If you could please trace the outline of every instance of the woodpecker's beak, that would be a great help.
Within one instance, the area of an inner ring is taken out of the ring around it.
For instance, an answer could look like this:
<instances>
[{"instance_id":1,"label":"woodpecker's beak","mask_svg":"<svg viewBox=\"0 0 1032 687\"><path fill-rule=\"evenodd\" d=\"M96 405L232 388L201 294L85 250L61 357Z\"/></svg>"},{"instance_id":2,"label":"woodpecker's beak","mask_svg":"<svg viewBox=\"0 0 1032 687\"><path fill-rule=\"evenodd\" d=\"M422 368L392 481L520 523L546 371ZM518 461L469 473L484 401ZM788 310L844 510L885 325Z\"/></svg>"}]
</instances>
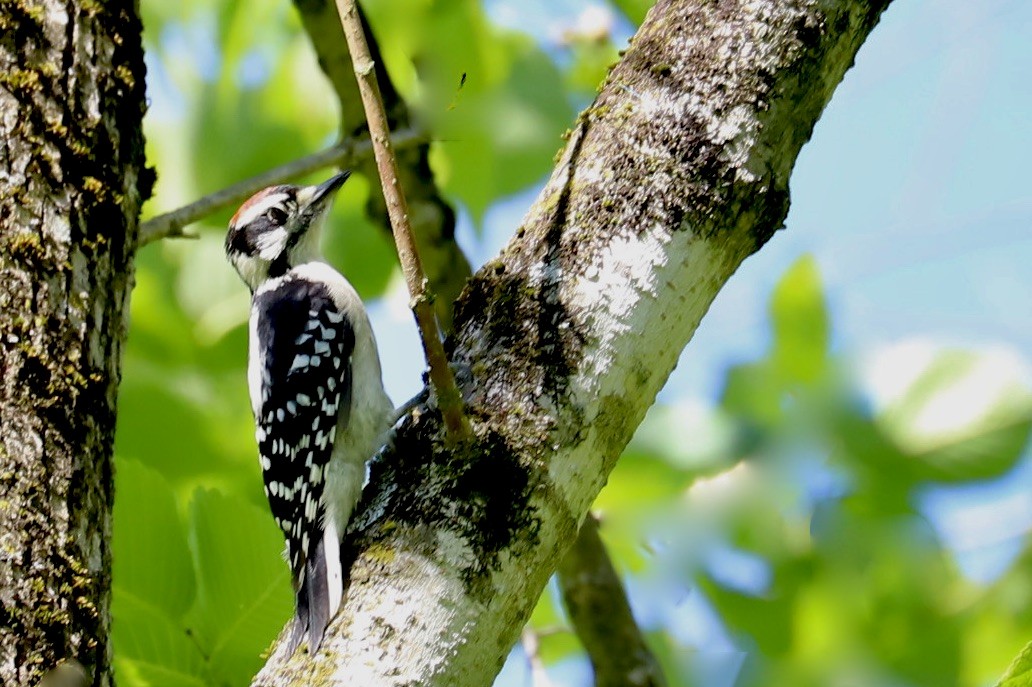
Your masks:
<instances>
[{"instance_id":1,"label":"woodpecker's beak","mask_svg":"<svg viewBox=\"0 0 1032 687\"><path fill-rule=\"evenodd\" d=\"M351 170L345 170L329 179L325 182L315 187L308 204L312 206L318 206L327 202L342 186L351 174Z\"/></svg>"}]
</instances>

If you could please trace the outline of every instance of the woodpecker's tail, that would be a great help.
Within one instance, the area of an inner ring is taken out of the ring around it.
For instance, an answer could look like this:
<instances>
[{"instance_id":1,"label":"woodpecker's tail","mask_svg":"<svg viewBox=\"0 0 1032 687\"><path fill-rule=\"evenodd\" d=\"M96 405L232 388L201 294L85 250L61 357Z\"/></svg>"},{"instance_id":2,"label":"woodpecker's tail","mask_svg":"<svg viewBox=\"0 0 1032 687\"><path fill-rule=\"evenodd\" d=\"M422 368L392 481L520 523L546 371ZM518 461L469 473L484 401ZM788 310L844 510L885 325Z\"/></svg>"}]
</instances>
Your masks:
<instances>
[{"instance_id":1,"label":"woodpecker's tail","mask_svg":"<svg viewBox=\"0 0 1032 687\"><path fill-rule=\"evenodd\" d=\"M340 555L340 541L335 525L327 518L326 527L311 556L307 559L301 581L295 590L296 614L288 648L290 655L297 649L307 629L309 652L313 654L319 649L327 626L339 608L343 593L343 579Z\"/></svg>"}]
</instances>

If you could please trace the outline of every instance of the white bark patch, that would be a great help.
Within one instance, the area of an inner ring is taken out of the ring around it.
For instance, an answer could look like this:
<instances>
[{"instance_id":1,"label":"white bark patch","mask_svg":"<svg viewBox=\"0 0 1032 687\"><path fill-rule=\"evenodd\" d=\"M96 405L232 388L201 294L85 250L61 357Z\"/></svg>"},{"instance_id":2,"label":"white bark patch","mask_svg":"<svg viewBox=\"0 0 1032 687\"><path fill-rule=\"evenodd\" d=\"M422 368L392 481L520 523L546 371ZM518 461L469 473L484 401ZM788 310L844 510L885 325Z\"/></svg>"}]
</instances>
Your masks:
<instances>
[{"instance_id":1,"label":"white bark patch","mask_svg":"<svg viewBox=\"0 0 1032 687\"><path fill-rule=\"evenodd\" d=\"M726 247L715 246L686 230L670 235L658 230L636 235L624 235L612 241L595 264L588 267L584 274L572 283L565 298L575 314L595 336L584 351L584 360L578 372L570 381L572 404L582 406L591 434L571 455L549 462L549 479L563 491L570 511L578 514L587 509L582 482L599 478L583 474L584 466L594 464L593 453L606 450L605 442L598 435L597 419L605 424L610 399L634 397L655 378L666 379L685 341L694 331L716 292L709 288L692 288L692 284L721 284L728 272ZM652 398L638 399L635 404L647 408Z\"/></svg>"},{"instance_id":2,"label":"white bark patch","mask_svg":"<svg viewBox=\"0 0 1032 687\"><path fill-rule=\"evenodd\" d=\"M456 578L454 569L444 569L428 559L407 552L397 554L405 559L392 561L392 573L402 572L407 579L393 581L391 595L376 593L377 585L362 585L356 597L347 599L350 606L362 609L360 613L346 618L342 632L347 636L364 638L347 661L337 666L334 675L335 684L346 685L425 684L450 658L451 653L464 635L460 610L468 604L461 579ZM393 668L389 683L383 673Z\"/></svg>"}]
</instances>

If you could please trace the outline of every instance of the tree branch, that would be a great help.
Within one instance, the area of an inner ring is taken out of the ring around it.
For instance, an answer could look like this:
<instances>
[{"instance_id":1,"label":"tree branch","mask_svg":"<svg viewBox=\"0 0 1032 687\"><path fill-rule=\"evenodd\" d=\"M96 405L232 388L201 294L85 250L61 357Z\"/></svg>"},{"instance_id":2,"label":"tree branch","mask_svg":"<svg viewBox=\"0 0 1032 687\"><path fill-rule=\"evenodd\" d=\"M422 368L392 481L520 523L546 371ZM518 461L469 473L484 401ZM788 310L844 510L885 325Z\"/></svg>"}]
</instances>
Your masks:
<instances>
[{"instance_id":1,"label":"tree branch","mask_svg":"<svg viewBox=\"0 0 1032 687\"><path fill-rule=\"evenodd\" d=\"M400 173L399 183L406 191L411 225L431 288L438 297L434 304L442 328L449 333L452 328L452 304L471 275L469 263L454 239L455 214L436 185L429 164L429 141L423 141L419 145L395 149ZM346 42L334 3L329 0L293 0L318 56L319 63L337 94L341 109L341 136L346 137L358 135L366 129L366 119ZM370 30L360 5L358 13L367 37L377 79L391 129L396 131L410 126L410 114L405 103L395 89L381 59L375 37ZM390 230L387 206L377 184L373 183L367 207L369 217ZM357 168L371 180L377 177L375 162L370 156Z\"/></svg>"},{"instance_id":2,"label":"tree branch","mask_svg":"<svg viewBox=\"0 0 1032 687\"><path fill-rule=\"evenodd\" d=\"M469 439L471 430L463 409L463 401L448 363L433 306L433 300L410 225L404 191L400 186L398 166L390 145L390 132L362 22L359 18L355 0L337 0L339 16L353 60L353 66L365 110L382 188L387 204L400 262L411 298L410 305L419 328L431 380L446 427L448 441L453 445Z\"/></svg>"},{"instance_id":3,"label":"tree branch","mask_svg":"<svg viewBox=\"0 0 1032 687\"><path fill-rule=\"evenodd\" d=\"M565 607L576 632L592 663L596 687L662 687L665 683L659 664L645 642L635 621L621 583L598 532L598 522L590 513L583 522L577 539L559 566L558 577Z\"/></svg>"},{"instance_id":4,"label":"tree branch","mask_svg":"<svg viewBox=\"0 0 1032 687\"><path fill-rule=\"evenodd\" d=\"M318 55L321 66L337 93L341 104L342 132L360 132L367 121L357 91L357 82L341 26L330 15L328 4L319 0L294 0ZM448 232L432 242L419 241L420 256L450 256L445 261L445 268L429 279L435 293L444 292L445 296L435 301L438 318L446 333L450 333L453 319L453 303L458 294L458 289L470 275L468 262L455 242L453 232L454 214L448 213ZM403 180L401 186L407 190L407 197L411 199L411 191L415 188L416 204L442 208L443 203L430 175L425 168L427 151L425 142L405 152L407 156L404 160L399 159ZM375 39L362 8L357 5L358 15L367 38L377 83L381 86L381 94L388 120L393 128L410 119L405 103L395 89L385 68ZM432 222L416 220L412 222L417 239L430 233L437 234L430 226L439 221L440 213L430 212ZM601 541L595 553L604 557L606 564L612 567ZM382 197L377 199L377 207L382 209L371 213L382 215L386 210ZM597 535L583 546L590 546L597 540ZM395 141L395 152L400 149Z\"/></svg>"},{"instance_id":5,"label":"tree branch","mask_svg":"<svg viewBox=\"0 0 1032 687\"><path fill-rule=\"evenodd\" d=\"M256 192L269 186L288 182L323 168L331 166L346 168L372 156L372 143L367 140L348 139L329 148L276 167L232 185L173 211L159 215L141 224L138 246L143 246L160 239L176 237L194 238L183 231L185 227L221 210L237 206ZM407 148L421 141L419 134L411 130L395 132L391 139L396 148Z\"/></svg>"},{"instance_id":6,"label":"tree branch","mask_svg":"<svg viewBox=\"0 0 1032 687\"><path fill-rule=\"evenodd\" d=\"M443 449L441 421L429 414L408 416L371 469L370 482L347 539L353 558L343 605L316 656L289 655L278 643L255 684L486 685L493 678L608 475L719 289L740 265L781 227L788 210L788 181L798 152L887 2L861 0L754 0L748 3L659 0L591 107L582 114L551 178L508 246L470 281L457 306L454 358L469 372L462 381L478 439L460 455Z\"/></svg>"}]
</instances>

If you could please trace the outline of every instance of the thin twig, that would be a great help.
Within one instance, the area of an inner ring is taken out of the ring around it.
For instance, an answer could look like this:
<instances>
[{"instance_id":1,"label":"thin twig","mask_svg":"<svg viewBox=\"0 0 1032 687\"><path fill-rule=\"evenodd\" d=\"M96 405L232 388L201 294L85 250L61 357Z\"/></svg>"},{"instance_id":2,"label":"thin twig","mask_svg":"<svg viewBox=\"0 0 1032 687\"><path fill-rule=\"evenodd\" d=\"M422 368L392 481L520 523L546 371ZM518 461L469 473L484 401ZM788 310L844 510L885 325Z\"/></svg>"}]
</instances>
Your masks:
<instances>
[{"instance_id":1,"label":"thin twig","mask_svg":"<svg viewBox=\"0 0 1032 687\"><path fill-rule=\"evenodd\" d=\"M173 211L159 215L141 224L138 245L142 246L161 239L179 237L192 239L196 236L183 232L185 227L223 209L236 206L262 188L290 181L329 166L347 167L372 154L373 148L371 141L349 139L324 150L276 167L227 187ZM402 130L393 135L392 140L396 148L406 147L422 141L422 137L414 130Z\"/></svg>"},{"instance_id":2,"label":"thin twig","mask_svg":"<svg viewBox=\"0 0 1032 687\"><path fill-rule=\"evenodd\" d=\"M581 527L577 540L567 553L559 567L559 585L568 616L591 661L595 676L595 687L663 687L665 681L657 660L646 644L633 616L622 585L598 533L598 523L590 512Z\"/></svg>"},{"instance_id":3,"label":"thin twig","mask_svg":"<svg viewBox=\"0 0 1032 687\"><path fill-rule=\"evenodd\" d=\"M429 374L445 424L449 441L456 443L470 437L471 431L463 410L462 399L447 361L433 307L433 301L409 223L408 208L398 180L399 174L396 160L390 146L390 132L374 70L374 65L358 13L355 0L335 0L350 53L368 123L376 161L402 269L411 297L410 305L419 328L429 368Z\"/></svg>"},{"instance_id":4,"label":"thin twig","mask_svg":"<svg viewBox=\"0 0 1032 687\"><path fill-rule=\"evenodd\" d=\"M433 303L441 330L446 336L454 326L452 307L472 273L469 261L455 241L456 214L430 172L430 141L425 140L404 150L395 144L395 153L400 173L399 182L405 191L412 230L418 243L422 265L436 298ZM332 85L340 107L340 131L346 133L366 130L366 117L346 40L334 2L306 0L292 0L317 55L319 66ZM407 128L414 119L413 114L393 83L384 65L376 35L371 31L361 0L357 7L374 65L374 71L391 127L395 130ZM391 226L386 203L379 184L374 184L364 207L368 218L390 232ZM378 176L375 158L370 154L353 168L371 180Z\"/></svg>"}]
</instances>

